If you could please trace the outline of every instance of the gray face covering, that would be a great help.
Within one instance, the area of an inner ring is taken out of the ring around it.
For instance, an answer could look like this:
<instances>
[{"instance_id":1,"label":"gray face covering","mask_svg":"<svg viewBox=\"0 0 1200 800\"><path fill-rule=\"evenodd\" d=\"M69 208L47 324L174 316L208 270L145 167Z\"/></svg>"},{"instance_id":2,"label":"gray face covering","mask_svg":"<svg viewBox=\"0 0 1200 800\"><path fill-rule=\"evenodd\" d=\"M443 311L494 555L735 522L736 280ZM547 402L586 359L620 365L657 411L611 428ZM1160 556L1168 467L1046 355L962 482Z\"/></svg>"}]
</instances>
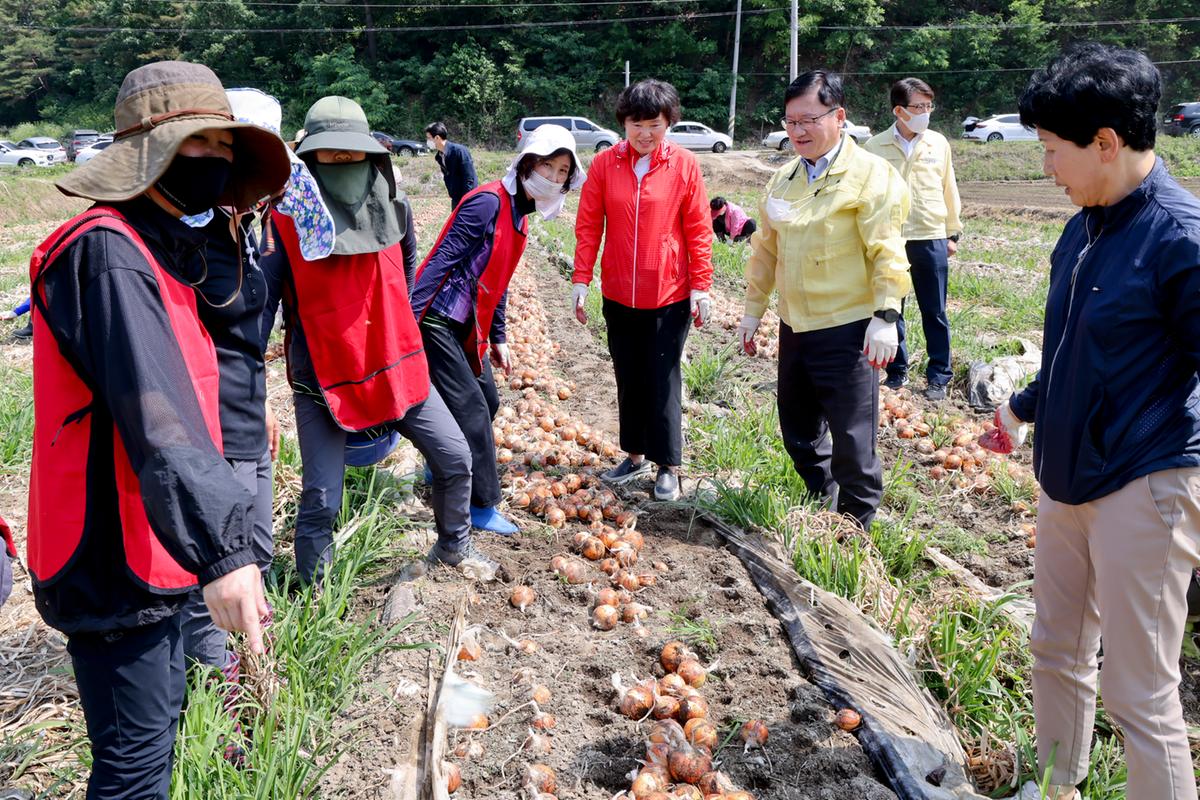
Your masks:
<instances>
[{"instance_id":1,"label":"gray face covering","mask_svg":"<svg viewBox=\"0 0 1200 800\"><path fill-rule=\"evenodd\" d=\"M337 164L317 163L313 165L313 171L322 188L335 202L348 206L354 206L361 202L371 187L372 163L366 159L362 161Z\"/></svg>"}]
</instances>

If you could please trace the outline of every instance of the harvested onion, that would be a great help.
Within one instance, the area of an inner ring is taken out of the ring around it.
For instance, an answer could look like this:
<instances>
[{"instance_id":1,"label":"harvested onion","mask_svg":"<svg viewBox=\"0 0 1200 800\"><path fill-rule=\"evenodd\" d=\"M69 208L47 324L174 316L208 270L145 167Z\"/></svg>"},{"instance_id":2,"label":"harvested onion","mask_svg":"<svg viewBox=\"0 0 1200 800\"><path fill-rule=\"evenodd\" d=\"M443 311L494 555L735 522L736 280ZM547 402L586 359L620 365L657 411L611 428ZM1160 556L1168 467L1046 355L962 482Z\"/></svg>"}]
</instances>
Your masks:
<instances>
[{"instance_id":1,"label":"harvested onion","mask_svg":"<svg viewBox=\"0 0 1200 800\"><path fill-rule=\"evenodd\" d=\"M514 588L510 596L510 604L523 612L528 606L532 605L536 598L536 594L535 590L528 586L522 585Z\"/></svg>"},{"instance_id":2,"label":"harvested onion","mask_svg":"<svg viewBox=\"0 0 1200 800\"><path fill-rule=\"evenodd\" d=\"M754 719L746 721L740 730L739 736L745 744L747 748L764 746L769 736L769 732L766 725L760 720Z\"/></svg>"},{"instance_id":3,"label":"harvested onion","mask_svg":"<svg viewBox=\"0 0 1200 800\"><path fill-rule=\"evenodd\" d=\"M616 607L609 605L597 605L593 611L592 616L593 625L598 629L606 631L611 630L617 625L620 617L620 613Z\"/></svg>"},{"instance_id":4,"label":"harvested onion","mask_svg":"<svg viewBox=\"0 0 1200 800\"><path fill-rule=\"evenodd\" d=\"M677 668L676 672L686 683L693 687L699 687L705 682L707 675L707 669L701 665L699 661L693 658L689 658L682 661Z\"/></svg>"},{"instance_id":5,"label":"harvested onion","mask_svg":"<svg viewBox=\"0 0 1200 800\"><path fill-rule=\"evenodd\" d=\"M641 800L657 792L662 792L666 787L666 781L656 772L644 769L637 774L630 787L635 799Z\"/></svg>"},{"instance_id":6,"label":"harvested onion","mask_svg":"<svg viewBox=\"0 0 1200 800\"><path fill-rule=\"evenodd\" d=\"M668 757L668 765L671 775L674 780L686 783L695 784L707 773L711 771L712 765L711 756L697 748L688 747L673 750Z\"/></svg>"},{"instance_id":7,"label":"harvested onion","mask_svg":"<svg viewBox=\"0 0 1200 800\"><path fill-rule=\"evenodd\" d=\"M695 659L695 655L691 652L683 642L677 641L673 641L666 644L663 648L660 654L660 663L667 672L676 672L681 662L689 658Z\"/></svg>"},{"instance_id":8,"label":"harvested onion","mask_svg":"<svg viewBox=\"0 0 1200 800\"><path fill-rule=\"evenodd\" d=\"M628 688L622 684L619 673L613 673L611 682L618 693L618 708L623 715L631 719L637 720L646 717L654 707L654 695L652 688L640 683Z\"/></svg>"},{"instance_id":9,"label":"harvested onion","mask_svg":"<svg viewBox=\"0 0 1200 800\"><path fill-rule=\"evenodd\" d=\"M844 731L852 731L856 729L861 725L862 719L860 714L856 711L849 708L838 710L835 720L835 724Z\"/></svg>"},{"instance_id":10,"label":"harvested onion","mask_svg":"<svg viewBox=\"0 0 1200 800\"><path fill-rule=\"evenodd\" d=\"M536 763L529 765L526 769L526 783L537 791L545 793L553 793L557 789L555 772L548 766Z\"/></svg>"},{"instance_id":11,"label":"harvested onion","mask_svg":"<svg viewBox=\"0 0 1200 800\"><path fill-rule=\"evenodd\" d=\"M442 761L442 771L446 781L446 789L448 793L452 794L461 786L462 780L461 771L457 764L447 761Z\"/></svg>"},{"instance_id":12,"label":"harvested onion","mask_svg":"<svg viewBox=\"0 0 1200 800\"><path fill-rule=\"evenodd\" d=\"M684 727L685 736L690 744L707 748L710 752L716 747L718 740L718 730L711 722L703 718L688 719Z\"/></svg>"},{"instance_id":13,"label":"harvested onion","mask_svg":"<svg viewBox=\"0 0 1200 800\"><path fill-rule=\"evenodd\" d=\"M552 697L551 691L547 686L540 684L532 688L531 697L536 703L543 704L549 703Z\"/></svg>"},{"instance_id":14,"label":"harvested onion","mask_svg":"<svg viewBox=\"0 0 1200 800\"><path fill-rule=\"evenodd\" d=\"M530 724L534 729L543 731L553 729L557 723L556 717L552 714L545 712L538 712L533 718Z\"/></svg>"},{"instance_id":15,"label":"harvested onion","mask_svg":"<svg viewBox=\"0 0 1200 800\"><path fill-rule=\"evenodd\" d=\"M709 708L706 698L699 694L693 694L683 699L680 705L679 714L677 718L685 722L688 720L707 717Z\"/></svg>"}]
</instances>

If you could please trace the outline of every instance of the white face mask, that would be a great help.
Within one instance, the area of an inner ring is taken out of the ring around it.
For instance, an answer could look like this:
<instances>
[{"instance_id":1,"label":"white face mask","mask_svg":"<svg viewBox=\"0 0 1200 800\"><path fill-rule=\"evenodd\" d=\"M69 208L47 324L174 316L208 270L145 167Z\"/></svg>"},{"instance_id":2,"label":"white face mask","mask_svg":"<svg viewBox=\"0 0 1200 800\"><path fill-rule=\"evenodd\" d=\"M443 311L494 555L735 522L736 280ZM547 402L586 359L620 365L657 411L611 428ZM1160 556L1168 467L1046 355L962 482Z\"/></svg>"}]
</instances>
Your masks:
<instances>
[{"instance_id":1,"label":"white face mask","mask_svg":"<svg viewBox=\"0 0 1200 800\"><path fill-rule=\"evenodd\" d=\"M912 114L909 119L903 123L914 133L919 134L924 132L928 129L931 115L931 111L923 114Z\"/></svg>"},{"instance_id":2,"label":"white face mask","mask_svg":"<svg viewBox=\"0 0 1200 800\"><path fill-rule=\"evenodd\" d=\"M436 143L431 139L427 139L426 145L429 150L436 150Z\"/></svg>"},{"instance_id":3,"label":"white face mask","mask_svg":"<svg viewBox=\"0 0 1200 800\"><path fill-rule=\"evenodd\" d=\"M768 197L766 203L766 213L770 220L777 223L781 223L785 222L790 218L793 208L793 202L784 199L772 197Z\"/></svg>"},{"instance_id":4,"label":"white face mask","mask_svg":"<svg viewBox=\"0 0 1200 800\"><path fill-rule=\"evenodd\" d=\"M562 192L563 184L554 182L544 177L535 170L523 182L524 190L534 199L536 208L545 220L550 220L557 216L563 207L566 197Z\"/></svg>"},{"instance_id":5,"label":"white face mask","mask_svg":"<svg viewBox=\"0 0 1200 800\"><path fill-rule=\"evenodd\" d=\"M212 220L214 216L214 210L210 208L208 210L195 215L186 215L180 218L183 223L193 228L202 228L208 225Z\"/></svg>"}]
</instances>

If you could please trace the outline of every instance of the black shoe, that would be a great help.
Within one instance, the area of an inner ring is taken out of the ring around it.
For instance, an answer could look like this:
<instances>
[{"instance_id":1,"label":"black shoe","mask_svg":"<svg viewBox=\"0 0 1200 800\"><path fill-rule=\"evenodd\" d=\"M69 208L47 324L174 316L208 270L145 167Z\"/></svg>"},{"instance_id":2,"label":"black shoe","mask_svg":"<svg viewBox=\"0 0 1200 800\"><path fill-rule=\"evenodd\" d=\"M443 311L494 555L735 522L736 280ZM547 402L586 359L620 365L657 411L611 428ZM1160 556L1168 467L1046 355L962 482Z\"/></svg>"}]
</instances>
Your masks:
<instances>
[{"instance_id":1,"label":"black shoe","mask_svg":"<svg viewBox=\"0 0 1200 800\"><path fill-rule=\"evenodd\" d=\"M650 462L644 458L635 465L630 458L626 457L620 464L604 473L600 477L603 481L614 484L623 484L649 474L650 470Z\"/></svg>"},{"instance_id":2,"label":"black shoe","mask_svg":"<svg viewBox=\"0 0 1200 800\"><path fill-rule=\"evenodd\" d=\"M883 384L886 387L893 390L897 390L903 387L909 382L907 374L901 374L893 375L889 374Z\"/></svg>"},{"instance_id":3,"label":"black shoe","mask_svg":"<svg viewBox=\"0 0 1200 800\"><path fill-rule=\"evenodd\" d=\"M675 474L665 468L660 467L657 476L654 489L654 495L656 500L663 501L674 501L679 499L681 495L680 486L678 478Z\"/></svg>"},{"instance_id":4,"label":"black shoe","mask_svg":"<svg viewBox=\"0 0 1200 800\"><path fill-rule=\"evenodd\" d=\"M25 326L12 332L13 337L19 339L32 339L33 331L32 321Z\"/></svg>"},{"instance_id":5,"label":"black shoe","mask_svg":"<svg viewBox=\"0 0 1200 800\"><path fill-rule=\"evenodd\" d=\"M945 399L947 395L947 384L929 384L924 391L923 395L926 400L933 402L939 402Z\"/></svg>"}]
</instances>

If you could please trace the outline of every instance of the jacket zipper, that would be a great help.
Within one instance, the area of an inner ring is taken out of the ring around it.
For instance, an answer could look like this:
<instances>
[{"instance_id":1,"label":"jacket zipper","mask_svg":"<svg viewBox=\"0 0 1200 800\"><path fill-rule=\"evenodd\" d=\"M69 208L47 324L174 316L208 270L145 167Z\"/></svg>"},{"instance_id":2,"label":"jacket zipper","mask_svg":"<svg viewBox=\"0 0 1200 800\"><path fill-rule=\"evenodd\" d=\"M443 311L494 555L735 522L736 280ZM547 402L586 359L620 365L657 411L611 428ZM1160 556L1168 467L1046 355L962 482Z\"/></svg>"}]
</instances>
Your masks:
<instances>
[{"instance_id":1,"label":"jacket zipper","mask_svg":"<svg viewBox=\"0 0 1200 800\"><path fill-rule=\"evenodd\" d=\"M1095 238L1092 238L1091 232L1087 231L1088 241L1078 256L1072 272L1069 287L1068 307L1063 332L1052 358L1046 384L1045 390L1047 397L1051 388L1058 357L1065 342L1071 321L1071 317L1078 275L1084 261L1103 232L1103 227L1097 231ZM1036 468L1037 476L1040 482L1040 461ZM1085 220L1085 231L1088 225Z\"/></svg>"},{"instance_id":2,"label":"jacket zipper","mask_svg":"<svg viewBox=\"0 0 1200 800\"><path fill-rule=\"evenodd\" d=\"M632 173L635 179L636 191L635 202L633 272L631 307L636 308L637 261L638 251L638 235L640 219L640 199L643 182L656 167L653 161L653 154L650 155L651 162L646 174L639 178L635 170Z\"/></svg>"}]
</instances>

